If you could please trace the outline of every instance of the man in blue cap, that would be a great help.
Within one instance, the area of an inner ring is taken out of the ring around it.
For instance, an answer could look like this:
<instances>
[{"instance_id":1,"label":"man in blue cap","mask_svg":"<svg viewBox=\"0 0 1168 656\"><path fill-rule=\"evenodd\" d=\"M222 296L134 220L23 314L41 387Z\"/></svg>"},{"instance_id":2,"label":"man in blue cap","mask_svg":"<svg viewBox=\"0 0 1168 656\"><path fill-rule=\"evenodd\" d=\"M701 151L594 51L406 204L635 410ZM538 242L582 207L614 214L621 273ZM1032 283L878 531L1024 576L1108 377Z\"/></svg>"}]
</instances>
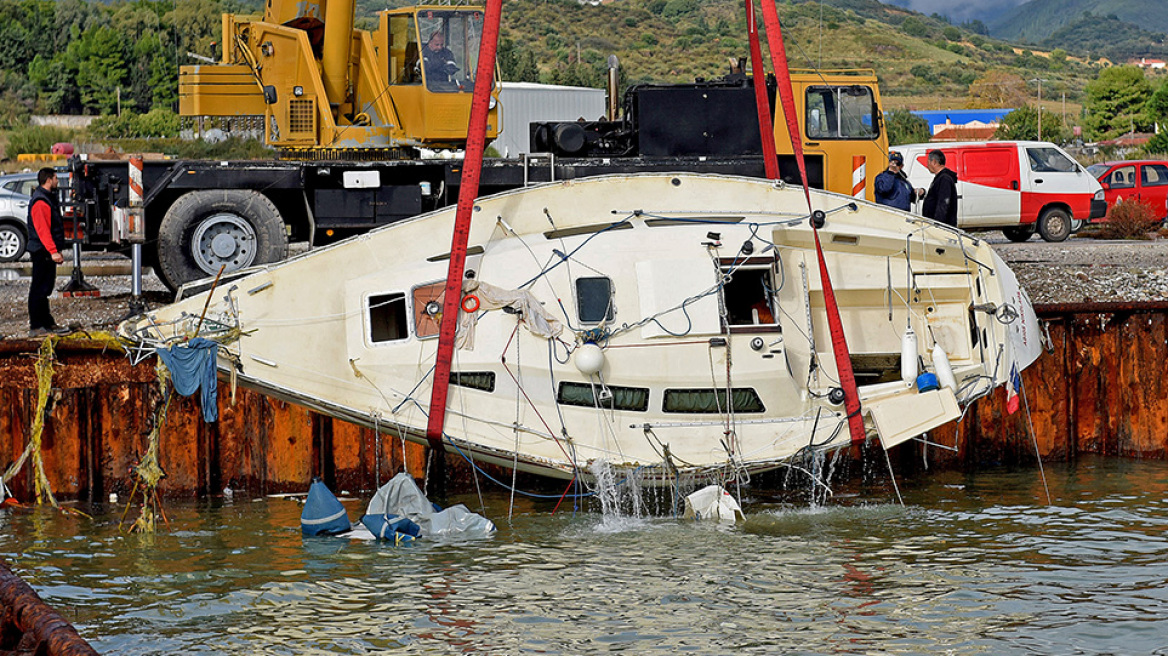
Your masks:
<instances>
[{"instance_id":1,"label":"man in blue cap","mask_svg":"<svg viewBox=\"0 0 1168 656\"><path fill-rule=\"evenodd\" d=\"M906 176L903 169L904 165L903 155L896 151L889 151L889 167L875 178L875 198L877 203L905 211L909 211L916 193Z\"/></svg>"}]
</instances>

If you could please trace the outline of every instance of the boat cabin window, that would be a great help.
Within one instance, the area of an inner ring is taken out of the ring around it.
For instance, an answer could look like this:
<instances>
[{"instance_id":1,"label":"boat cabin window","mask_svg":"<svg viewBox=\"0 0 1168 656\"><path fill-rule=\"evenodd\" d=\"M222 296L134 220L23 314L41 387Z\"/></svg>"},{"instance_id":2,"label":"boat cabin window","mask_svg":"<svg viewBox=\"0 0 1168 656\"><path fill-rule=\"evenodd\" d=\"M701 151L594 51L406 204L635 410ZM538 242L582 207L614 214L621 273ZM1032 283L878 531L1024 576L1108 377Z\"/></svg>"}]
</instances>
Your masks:
<instances>
[{"instance_id":1,"label":"boat cabin window","mask_svg":"<svg viewBox=\"0 0 1168 656\"><path fill-rule=\"evenodd\" d=\"M664 395L663 412L705 414L724 413L730 410L726 400L727 396L725 389L666 389ZM733 403L733 413L765 413L765 407L754 388L733 388L730 397Z\"/></svg>"},{"instance_id":2,"label":"boat cabin window","mask_svg":"<svg viewBox=\"0 0 1168 656\"><path fill-rule=\"evenodd\" d=\"M583 323L594 324L613 319L615 315L614 294L613 282L607 277L587 277L576 279L575 289L579 321Z\"/></svg>"},{"instance_id":3,"label":"boat cabin window","mask_svg":"<svg viewBox=\"0 0 1168 656\"><path fill-rule=\"evenodd\" d=\"M742 266L736 269L724 263L723 274L730 274L730 280L724 284L722 291L727 314L727 322L729 326L761 326L776 327L775 300L770 266Z\"/></svg>"},{"instance_id":4,"label":"boat cabin window","mask_svg":"<svg viewBox=\"0 0 1168 656\"><path fill-rule=\"evenodd\" d=\"M409 334L407 321L406 302L406 295L402 293L389 293L391 294L372 295L368 297L367 304L370 340L375 343L400 340L408 338Z\"/></svg>"},{"instance_id":5,"label":"boat cabin window","mask_svg":"<svg viewBox=\"0 0 1168 656\"><path fill-rule=\"evenodd\" d=\"M811 139L875 139L879 134L878 110L871 88L861 85L842 86L813 86L806 90L806 111L805 124L807 137Z\"/></svg>"},{"instance_id":6,"label":"boat cabin window","mask_svg":"<svg viewBox=\"0 0 1168 656\"><path fill-rule=\"evenodd\" d=\"M596 396L600 396L599 407L627 411L648 411L649 389L617 386L596 386L587 383L561 382L558 389L557 400L559 404L586 407L598 407Z\"/></svg>"},{"instance_id":7,"label":"boat cabin window","mask_svg":"<svg viewBox=\"0 0 1168 656\"><path fill-rule=\"evenodd\" d=\"M495 391L495 372L451 372L450 379L450 384L473 389L489 392Z\"/></svg>"},{"instance_id":8,"label":"boat cabin window","mask_svg":"<svg viewBox=\"0 0 1168 656\"><path fill-rule=\"evenodd\" d=\"M418 286L412 290L412 299L415 335L419 338L424 338L438 336L440 329L440 322L445 289L445 282L442 281Z\"/></svg>"}]
</instances>

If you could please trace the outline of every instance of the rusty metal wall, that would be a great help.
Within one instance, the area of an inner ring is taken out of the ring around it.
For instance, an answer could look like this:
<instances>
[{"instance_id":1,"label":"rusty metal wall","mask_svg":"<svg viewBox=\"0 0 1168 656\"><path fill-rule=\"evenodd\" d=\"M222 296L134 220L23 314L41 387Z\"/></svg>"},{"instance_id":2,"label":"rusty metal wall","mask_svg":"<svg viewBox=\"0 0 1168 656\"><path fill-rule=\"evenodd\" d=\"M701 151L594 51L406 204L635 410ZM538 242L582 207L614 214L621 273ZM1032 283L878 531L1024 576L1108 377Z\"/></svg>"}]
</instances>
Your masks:
<instances>
[{"instance_id":1,"label":"rusty metal wall","mask_svg":"<svg viewBox=\"0 0 1168 656\"><path fill-rule=\"evenodd\" d=\"M299 406L277 401L243 388L236 389L236 402L232 405L230 385L220 383L218 423L204 423L195 398L173 397L160 438L160 464L166 474L158 489L165 496L215 496L227 488L251 494L305 491L312 477L321 476L334 490L371 491L405 467L416 477L424 474L425 447L402 443L388 434L377 439L374 431L313 413ZM133 487L132 469L146 449L158 394L156 377L152 362L132 367L122 354L102 352L97 344L70 341L58 344L56 368L42 443L46 473L58 498L100 500L112 492L125 496ZM5 342L0 350L0 463L6 466L20 456L27 439L37 396L32 366L38 344ZM32 483L27 466L9 485L18 499L30 500Z\"/></svg>"},{"instance_id":2,"label":"rusty metal wall","mask_svg":"<svg viewBox=\"0 0 1168 656\"><path fill-rule=\"evenodd\" d=\"M1053 350L1022 374L1029 412L1007 413L1004 389L974 404L961 422L933 431L932 441L959 447L956 453L928 447L928 467L970 469L1001 464L1034 463L1036 443L1044 461L1069 460L1081 454L1163 459L1168 455L1168 307L1164 304L1093 306L1050 306L1038 309L1048 324ZM174 397L161 438L161 464L167 475L158 488L166 496L214 496L226 487L252 494L305 491L312 477L321 476L334 490L369 491L403 468L403 446L397 438L334 419L239 388L234 406L229 385L220 383L218 423L204 424L194 399ZM98 344L70 341L58 344L58 363L43 441L46 472L58 497L99 500L112 492L127 494L132 486L131 470L146 447L158 387L152 363L131 367L123 355L102 352ZM0 342L0 465L15 461L24 447L36 398L33 366L37 342ZM898 472L922 468L922 444L913 442L893 450ZM404 466L420 478L425 468L425 447L406 444ZM28 466L9 485L20 500L32 497ZM470 471L452 458L452 491L471 484Z\"/></svg>"}]
</instances>

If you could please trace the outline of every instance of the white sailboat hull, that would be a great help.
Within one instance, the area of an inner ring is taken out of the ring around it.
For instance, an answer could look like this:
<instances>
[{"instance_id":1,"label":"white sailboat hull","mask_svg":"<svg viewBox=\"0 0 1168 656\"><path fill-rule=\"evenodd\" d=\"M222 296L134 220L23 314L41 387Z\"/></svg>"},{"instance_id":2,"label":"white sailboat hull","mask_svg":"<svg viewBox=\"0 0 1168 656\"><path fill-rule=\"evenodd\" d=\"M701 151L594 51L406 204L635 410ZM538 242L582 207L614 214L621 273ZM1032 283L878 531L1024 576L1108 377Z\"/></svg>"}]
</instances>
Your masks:
<instances>
[{"instance_id":1,"label":"white sailboat hull","mask_svg":"<svg viewBox=\"0 0 1168 656\"><path fill-rule=\"evenodd\" d=\"M678 476L770 469L807 450L836 449L851 443L843 407L831 392L839 386L804 191L761 180L687 174L644 174L555 183L479 199L472 220L467 267L482 286L462 300L473 319L463 316L445 425L446 445L467 457L559 478L579 477L597 459L638 471L642 480L666 482ZM258 270L207 293L195 295L121 327L128 338L155 344L191 335L206 304L202 335L222 342L219 365L249 386L321 412L424 443L440 317L431 314L441 303L455 209L451 208L392 225ZM828 213L820 238L857 378L867 432L889 447L957 417L960 407L1003 383L1015 362L1021 369L1038 357L1037 328L1028 301L1001 260L981 240L910 215L826 192L812 192L813 206ZM922 392L900 380L903 336L910 325L920 340L919 354L931 372L933 345L941 345L956 377L956 389ZM488 309L499 298L524 312Z\"/></svg>"}]
</instances>

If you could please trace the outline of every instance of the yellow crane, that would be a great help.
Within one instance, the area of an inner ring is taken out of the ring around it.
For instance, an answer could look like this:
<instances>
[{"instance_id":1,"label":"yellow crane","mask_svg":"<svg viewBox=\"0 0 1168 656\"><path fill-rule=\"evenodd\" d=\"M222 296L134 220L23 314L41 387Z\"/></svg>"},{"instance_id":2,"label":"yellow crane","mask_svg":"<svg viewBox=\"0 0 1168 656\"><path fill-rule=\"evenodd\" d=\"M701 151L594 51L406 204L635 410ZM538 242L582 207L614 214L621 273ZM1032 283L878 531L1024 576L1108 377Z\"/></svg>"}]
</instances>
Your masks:
<instances>
[{"instance_id":1,"label":"yellow crane","mask_svg":"<svg viewBox=\"0 0 1168 656\"><path fill-rule=\"evenodd\" d=\"M464 147L484 17L483 9L471 6L416 6L378 12L378 27L371 32L354 28L354 0L268 0L263 17L223 14L221 60L180 67L180 115L200 121L212 116L231 119L260 117L266 142L279 149L283 157L298 159L394 159L414 157L418 148L459 148ZM498 133L497 87L492 98L487 138L492 140Z\"/></svg>"}]
</instances>

